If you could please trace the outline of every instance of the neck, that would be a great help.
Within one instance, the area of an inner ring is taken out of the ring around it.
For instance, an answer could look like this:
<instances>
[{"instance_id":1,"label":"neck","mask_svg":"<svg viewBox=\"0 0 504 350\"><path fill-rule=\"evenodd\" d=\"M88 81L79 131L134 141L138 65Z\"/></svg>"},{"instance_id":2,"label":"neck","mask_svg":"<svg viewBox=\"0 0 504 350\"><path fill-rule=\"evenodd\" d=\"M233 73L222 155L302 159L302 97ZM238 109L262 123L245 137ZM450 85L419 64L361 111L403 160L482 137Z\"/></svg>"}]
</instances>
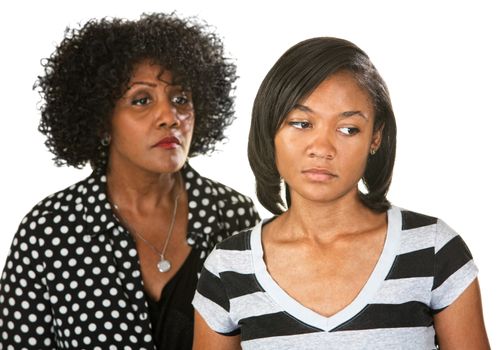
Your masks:
<instances>
[{"instance_id":1,"label":"neck","mask_svg":"<svg viewBox=\"0 0 504 350\"><path fill-rule=\"evenodd\" d=\"M327 202L317 202L309 200L293 193L291 196L291 206L288 211L281 216L278 224L284 228L282 231L289 235L292 238L302 238L319 242L326 242L334 240L341 236L365 231L372 227L376 226L378 220L382 220L387 217L382 213L375 213L361 202L358 196L358 192L357 191L335 201Z\"/></svg>"},{"instance_id":2,"label":"neck","mask_svg":"<svg viewBox=\"0 0 504 350\"><path fill-rule=\"evenodd\" d=\"M153 209L162 207L166 205L171 206L175 198L182 188L182 182L178 179L180 175L179 172L157 174L138 171L133 173L130 171L124 171L110 167L107 173L107 190L112 202L122 210L126 209L130 212L139 213L152 212Z\"/></svg>"}]
</instances>

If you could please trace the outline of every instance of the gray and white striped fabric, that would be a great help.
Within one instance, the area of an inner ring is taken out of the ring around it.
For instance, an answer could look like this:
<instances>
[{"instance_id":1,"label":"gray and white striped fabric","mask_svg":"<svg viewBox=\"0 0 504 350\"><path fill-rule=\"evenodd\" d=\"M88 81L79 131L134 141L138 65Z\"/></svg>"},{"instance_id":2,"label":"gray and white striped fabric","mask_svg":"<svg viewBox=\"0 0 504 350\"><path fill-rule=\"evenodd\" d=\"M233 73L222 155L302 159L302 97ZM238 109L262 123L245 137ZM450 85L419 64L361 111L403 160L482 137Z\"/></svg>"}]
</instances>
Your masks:
<instances>
[{"instance_id":1,"label":"gray and white striped fabric","mask_svg":"<svg viewBox=\"0 0 504 350\"><path fill-rule=\"evenodd\" d=\"M435 349L435 331L433 327L433 315L451 304L477 276L477 270L470 252L460 236L441 220L401 209L394 206L388 211L388 223L387 236L382 253L372 274L353 302L331 317L325 317L303 306L281 289L269 274L264 263L261 241L261 223L251 230L245 231L218 244L205 263L193 302L194 306L212 329L219 333L228 335L241 334L241 348L246 349L318 349Z\"/></svg>"}]
</instances>

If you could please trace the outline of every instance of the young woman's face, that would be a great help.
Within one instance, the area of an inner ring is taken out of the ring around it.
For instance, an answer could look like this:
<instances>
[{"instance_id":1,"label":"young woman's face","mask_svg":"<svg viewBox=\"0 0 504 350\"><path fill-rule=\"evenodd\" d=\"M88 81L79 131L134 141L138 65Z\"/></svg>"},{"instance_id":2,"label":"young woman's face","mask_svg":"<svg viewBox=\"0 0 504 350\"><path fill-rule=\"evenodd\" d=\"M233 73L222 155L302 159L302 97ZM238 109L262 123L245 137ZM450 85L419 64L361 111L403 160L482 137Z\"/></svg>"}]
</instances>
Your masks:
<instances>
[{"instance_id":1,"label":"young woman's face","mask_svg":"<svg viewBox=\"0 0 504 350\"><path fill-rule=\"evenodd\" d=\"M337 200L346 196L353 196L357 199L358 192L357 185L364 173L370 150L379 148L381 132L373 132L374 110L368 94L359 86L351 73L343 71L332 75L320 84L305 100L300 102L287 116L280 127L275 137L276 164L280 174L290 187L293 202L298 195L306 199L319 202L328 202Z\"/></svg>"},{"instance_id":2,"label":"young woman's face","mask_svg":"<svg viewBox=\"0 0 504 350\"><path fill-rule=\"evenodd\" d=\"M119 166L123 169L129 167L155 173L177 172L182 167L187 158L193 133L194 123L194 114L191 93L172 83L172 76L170 71L163 70L161 66L144 61L138 64L135 68L125 93L116 104L111 120L111 141L109 151L109 167Z\"/></svg>"}]
</instances>

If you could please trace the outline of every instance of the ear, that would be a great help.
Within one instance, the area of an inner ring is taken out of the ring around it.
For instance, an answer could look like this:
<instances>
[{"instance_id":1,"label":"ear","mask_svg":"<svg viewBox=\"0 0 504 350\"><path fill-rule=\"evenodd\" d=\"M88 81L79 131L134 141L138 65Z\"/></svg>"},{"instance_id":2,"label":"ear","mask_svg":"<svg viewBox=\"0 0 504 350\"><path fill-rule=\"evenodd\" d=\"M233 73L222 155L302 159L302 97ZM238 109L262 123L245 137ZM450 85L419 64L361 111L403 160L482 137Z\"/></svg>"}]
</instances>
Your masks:
<instances>
[{"instance_id":1,"label":"ear","mask_svg":"<svg viewBox=\"0 0 504 350\"><path fill-rule=\"evenodd\" d=\"M370 147L370 152L371 150L373 154L378 150L381 144L382 137L384 125L380 126L375 132L374 130L373 134Z\"/></svg>"}]
</instances>

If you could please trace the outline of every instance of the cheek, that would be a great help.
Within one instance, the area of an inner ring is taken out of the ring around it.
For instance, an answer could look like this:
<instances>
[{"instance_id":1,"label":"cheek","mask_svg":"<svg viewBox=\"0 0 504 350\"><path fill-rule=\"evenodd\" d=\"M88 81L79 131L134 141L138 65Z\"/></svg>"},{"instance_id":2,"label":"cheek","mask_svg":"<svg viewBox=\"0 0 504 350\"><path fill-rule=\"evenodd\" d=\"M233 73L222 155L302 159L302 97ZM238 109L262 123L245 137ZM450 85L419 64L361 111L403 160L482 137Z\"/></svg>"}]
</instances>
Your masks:
<instances>
[{"instance_id":1,"label":"cheek","mask_svg":"<svg viewBox=\"0 0 504 350\"><path fill-rule=\"evenodd\" d=\"M283 137L275 137L274 145L275 147L275 163L278 171L282 177L287 178L289 177L288 174L290 170L293 170L294 166L297 162L299 160L300 154L295 142L290 142L289 138Z\"/></svg>"},{"instance_id":2,"label":"cheek","mask_svg":"<svg viewBox=\"0 0 504 350\"><path fill-rule=\"evenodd\" d=\"M188 120L182 121L180 128L183 134L187 137L187 136L192 137L193 132L194 128L194 119L190 119Z\"/></svg>"},{"instance_id":3,"label":"cheek","mask_svg":"<svg viewBox=\"0 0 504 350\"><path fill-rule=\"evenodd\" d=\"M341 155L342 164L340 164L340 170L346 172L349 178L360 179L364 174L365 169L367 164L368 154L367 149L360 148L352 152L349 152L344 155Z\"/></svg>"},{"instance_id":4,"label":"cheek","mask_svg":"<svg viewBox=\"0 0 504 350\"><path fill-rule=\"evenodd\" d=\"M121 123L117 122L111 124L111 143L113 143L119 148L123 149L127 149L133 145L133 144L137 144L139 140L141 140L141 136L142 130L138 127L133 127L127 123Z\"/></svg>"},{"instance_id":5,"label":"cheek","mask_svg":"<svg viewBox=\"0 0 504 350\"><path fill-rule=\"evenodd\" d=\"M182 122L180 129L185 139L186 148L189 149L191 143L194 130L194 119L190 119Z\"/></svg>"}]
</instances>

